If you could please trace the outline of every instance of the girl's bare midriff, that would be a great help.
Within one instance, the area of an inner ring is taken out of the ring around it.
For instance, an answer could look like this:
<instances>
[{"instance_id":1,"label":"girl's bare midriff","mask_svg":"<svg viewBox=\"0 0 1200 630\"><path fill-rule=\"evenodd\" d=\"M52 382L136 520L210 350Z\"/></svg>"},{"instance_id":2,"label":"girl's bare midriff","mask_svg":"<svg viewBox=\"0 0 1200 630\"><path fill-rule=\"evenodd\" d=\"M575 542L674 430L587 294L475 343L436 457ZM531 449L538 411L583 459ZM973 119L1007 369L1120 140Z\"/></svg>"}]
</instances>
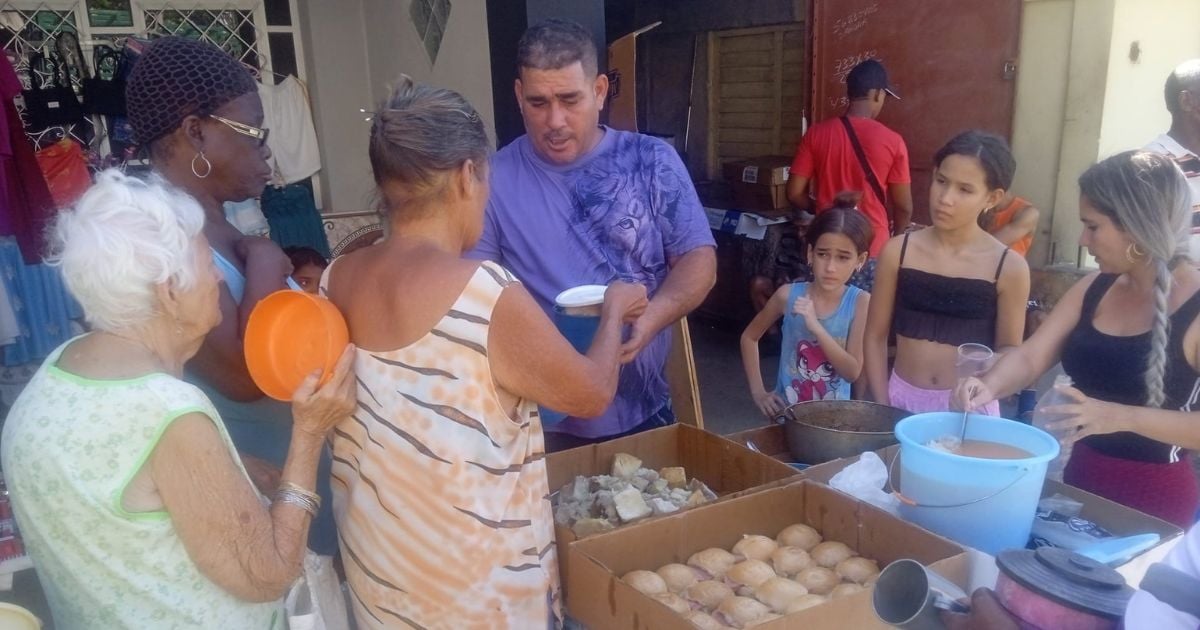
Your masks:
<instances>
[{"instance_id":1,"label":"girl's bare midriff","mask_svg":"<svg viewBox=\"0 0 1200 630\"><path fill-rule=\"evenodd\" d=\"M957 359L957 347L950 345L898 336L896 358L894 369L897 375L906 382L918 388L934 390L953 389L957 381L955 364Z\"/></svg>"}]
</instances>

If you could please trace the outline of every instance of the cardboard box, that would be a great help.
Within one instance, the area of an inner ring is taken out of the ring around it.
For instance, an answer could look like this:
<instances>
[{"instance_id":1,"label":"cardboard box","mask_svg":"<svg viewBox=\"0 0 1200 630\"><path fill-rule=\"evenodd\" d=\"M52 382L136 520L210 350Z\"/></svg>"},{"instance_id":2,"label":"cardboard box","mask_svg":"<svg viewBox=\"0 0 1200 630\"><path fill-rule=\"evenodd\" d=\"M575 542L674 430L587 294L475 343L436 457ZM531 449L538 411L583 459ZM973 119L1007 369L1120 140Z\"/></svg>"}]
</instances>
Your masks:
<instances>
[{"instance_id":1,"label":"cardboard box","mask_svg":"<svg viewBox=\"0 0 1200 630\"><path fill-rule=\"evenodd\" d=\"M724 177L730 184L733 192L734 204L739 210L762 211L770 212L791 208L786 195L786 185L789 178L792 158L787 156L764 156L747 160L728 162L724 164L722 169Z\"/></svg>"},{"instance_id":2,"label":"cardboard box","mask_svg":"<svg viewBox=\"0 0 1200 630\"><path fill-rule=\"evenodd\" d=\"M637 107L637 82L636 73L637 67L636 56L637 48L636 41L638 36L660 25L662 21L657 21L615 40L608 48L608 72L609 84L608 105L609 112L608 125L615 129L638 132Z\"/></svg>"},{"instance_id":3,"label":"cardboard box","mask_svg":"<svg viewBox=\"0 0 1200 630\"><path fill-rule=\"evenodd\" d=\"M864 556L876 560L881 568L899 558L912 558L930 566L964 586L967 560L963 547L824 486L808 481L800 481L588 538L571 545L571 571L566 578L567 589L575 595L568 602L570 615L591 629L613 628L667 630L691 630L691 624L661 603L638 592L620 580L620 576L637 569L653 570L671 562L685 562L691 554L709 547L731 548L744 534L760 534L773 537L786 526L800 522L815 527L825 539L844 542ZM870 628L887 628L872 614L870 589L754 627L758 630Z\"/></svg>"},{"instance_id":4,"label":"cardboard box","mask_svg":"<svg viewBox=\"0 0 1200 630\"><path fill-rule=\"evenodd\" d=\"M1058 494L1065 495L1083 504L1080 516L1097 524L1118 537L1149 533L1156 533L1161 537L1158 545L1136 556L1117 568L1131 586L1137 587L1150 564L1161 561L1180 540L1184 532L1177 526L1158 518L1066 484L1047 479L1042 490L1042 498ZM828 484L829 480L844 468L858 460L856 456L841 459L807 468L800 474L803 478L817 483ZM876 452L884 462L890 464L900 446L895 445ZM902 484L899 464L894 469L894 483Z\"/></svg>"},{"instance_id":5,"label":"cardboard box","mask_svg":"<svg viewBox=\"0 0 1200 630\"><path fill-rule=\"evenodd\" d=\"M755 240L763 240L768 226L786 222L786 218L781 217L769 218L754 214L724 209L704 207L709 223L710 229L733 234Z\"/></svg>"},{"instance_id":6,"label":"cardboard box","mask_svg":"<svg viewBox=\"0 0 1200 630\"><path fill-rule=\"evenodd\" d=\"M547 458L547 471L550 490L554 493L577 476L590 476L610 473L614 456L619 453L628 453L641 459L644 466L655 470L670 466L684 466L688 478L698 478L720 497L718 501L744 494L773 483L797 478L799 471L786 464L752 451L712 433L687 425L677 424L602 443L550 454ZM555 529L561 577L568 574L568 546L578 539L570 528L556 523Z\"/></svg>"}]
</instances>

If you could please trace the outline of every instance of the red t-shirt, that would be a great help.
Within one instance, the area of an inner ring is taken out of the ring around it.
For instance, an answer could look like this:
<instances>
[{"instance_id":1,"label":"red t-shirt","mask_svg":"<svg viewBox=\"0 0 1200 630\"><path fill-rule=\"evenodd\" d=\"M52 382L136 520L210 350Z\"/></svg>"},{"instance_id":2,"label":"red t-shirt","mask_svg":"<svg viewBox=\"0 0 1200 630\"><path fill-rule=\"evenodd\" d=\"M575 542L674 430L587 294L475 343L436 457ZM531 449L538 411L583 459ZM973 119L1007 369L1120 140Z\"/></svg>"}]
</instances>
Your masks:
<instances>
[{"instance_id":1,"label":"red t-shirt","mask_svg":"<svg viewBox=\"0 0 1200 630\"><path fill-rule=\"evenodd\" d=\"M858 206L869 219L874 230L874 237L870 249L870 257L876 257L890 236L888 212L871 188L840 118L832 118L813 125L801 140L791 167L791 175L808 178L815 194L818 211L832 207L835 194L846 191L859 191L863 194ZM851 116L850 120L872 168L886 195L890 184L911 184L908 150L901 136L875 120Z\"/></svg>"}]
</instances>

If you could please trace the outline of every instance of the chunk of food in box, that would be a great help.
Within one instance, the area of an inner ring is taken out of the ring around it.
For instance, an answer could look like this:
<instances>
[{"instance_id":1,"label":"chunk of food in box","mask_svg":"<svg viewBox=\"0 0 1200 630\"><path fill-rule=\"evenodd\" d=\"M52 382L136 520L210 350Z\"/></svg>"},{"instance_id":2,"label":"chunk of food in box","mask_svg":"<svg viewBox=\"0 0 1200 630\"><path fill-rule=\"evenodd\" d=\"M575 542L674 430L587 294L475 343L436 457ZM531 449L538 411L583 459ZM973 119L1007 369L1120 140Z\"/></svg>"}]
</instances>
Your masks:
<instances>
[{"instance_id":1,"label":"chunk of food in box","mask_svg":"<svg viewBox=\"0 0 1200 630\"><path fill-rule=\"evenodd\" d=\"M554 498L556 523L572 528L578 538L613 529L620 524L636 521L650 516L667 514L715 500L717 496L706 485L696 479L689 480L683 467L667 467L657 471L643 467L641 459L626 453L619 453L614 457L610 475L578 476L561 488Z\"/></svg>"},{"instance_id":2,"label":"chunk of food in box","mask_svg":"<svg viewBox=\"0 0 1200 630\"><path fill-rule=\"evenodd\" d=\"M873 584L880 571L875 560L862 557L842 542L823 540L816 530L806 524L794 524L783 529L774 539L760 535L745 535L730 550L711 548L695 552L685 564L673 563L654 570L634 570L621 578L633 588L663 603L699 628L748 628L861 591Z\"/></svg>"}]
</instances>

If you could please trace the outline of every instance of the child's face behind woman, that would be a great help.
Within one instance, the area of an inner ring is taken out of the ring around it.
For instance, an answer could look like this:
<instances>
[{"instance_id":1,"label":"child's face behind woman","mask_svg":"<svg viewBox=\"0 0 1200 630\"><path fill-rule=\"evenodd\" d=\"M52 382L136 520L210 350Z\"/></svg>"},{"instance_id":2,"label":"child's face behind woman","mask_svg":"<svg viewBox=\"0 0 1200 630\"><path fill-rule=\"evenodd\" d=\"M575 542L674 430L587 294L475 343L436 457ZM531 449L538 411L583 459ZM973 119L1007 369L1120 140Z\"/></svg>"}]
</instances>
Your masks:
<instances>
[{"instance_id":1,"label":"child's face behind woman","mask_svg":"<svg viewBox=\"0 0 1200 630\"><path fill-rule=\"evenodd\" d=\"M826 233L821 235L810 249L810 259L812 263L814 278L813 282L825 290L832 290L843 286L853 274L866 261L867 251L860 252L853 242L848 236L838 233Z\"/></svg>"},{"instance_id":2,"label":"child's face behind woman","mask_svg":"<svg viewBox=\"0 0 1200 630\"><path fill-rule=\"evenodd\" d=\"M304 291L314 295L319 293L319 285L324 269L312 263L308 263L294 270L292 274L292 279L296 281Z\"/></svg>"},{"instance_id":3,"label":"child's face behind woman","mask_svg":"<svg viewBox=\"0 0 1200 630\"><path fill-rule=\"evenodd\" d=\"M987 175L978 159L972 156L958 155L949 155L935 168L930 189L930 215L933 226L938 229L953 230L976 224L979 216L984 210L997 204L1004 197L1003 189L988 189Z\"/></svg>"}]
</instances>

